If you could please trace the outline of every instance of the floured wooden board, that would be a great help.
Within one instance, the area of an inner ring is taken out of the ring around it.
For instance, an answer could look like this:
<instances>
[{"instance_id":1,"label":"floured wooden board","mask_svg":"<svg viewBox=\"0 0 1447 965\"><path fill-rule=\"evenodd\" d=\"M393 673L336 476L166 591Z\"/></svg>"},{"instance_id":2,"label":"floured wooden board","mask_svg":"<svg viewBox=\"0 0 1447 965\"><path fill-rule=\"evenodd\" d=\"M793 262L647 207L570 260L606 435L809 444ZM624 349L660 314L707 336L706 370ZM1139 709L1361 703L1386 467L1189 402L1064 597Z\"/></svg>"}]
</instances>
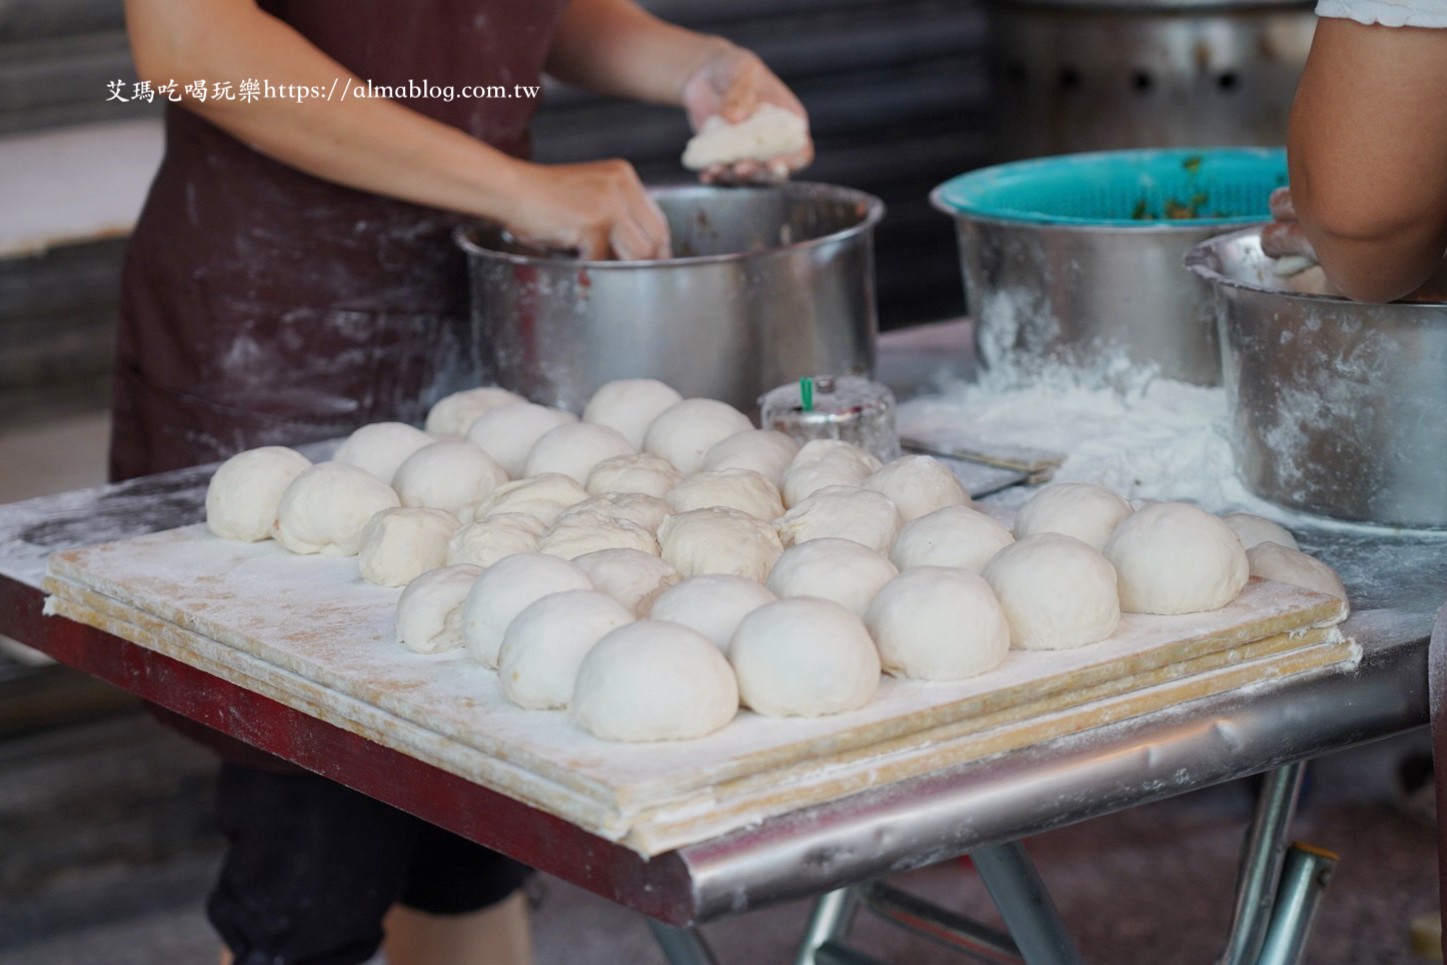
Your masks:
<instances>
[{"instance_id":1,"label":"floured wooden board","mask_svg":"<svg viewBox=\"0 0 1447 965\"><path fill-rule=\"evenodd\" d=\"M874 701L860 711L819 719L771 719L746 712L721 732L701 740L643 745L603 743L575 727L563 712L522 711L504 700L495 674L458 652L430 657L402 650L392 639L393 608L400 591L361 583L354 560L294 556L272 543L240 544L219 540L199 526L54 555L48 584L58 612L117 634L498 790L650 854L873 786L1260 681L1350 663L1356 651L1333 627L1345 616L1340 601L1283 585L1254 580L1232 606L1210 613L1175 617L1127 616L1113 639L1065 653L1012 652L1004 667L966 682L931 683L885 678Z\"/></svg>"}]
</instances>

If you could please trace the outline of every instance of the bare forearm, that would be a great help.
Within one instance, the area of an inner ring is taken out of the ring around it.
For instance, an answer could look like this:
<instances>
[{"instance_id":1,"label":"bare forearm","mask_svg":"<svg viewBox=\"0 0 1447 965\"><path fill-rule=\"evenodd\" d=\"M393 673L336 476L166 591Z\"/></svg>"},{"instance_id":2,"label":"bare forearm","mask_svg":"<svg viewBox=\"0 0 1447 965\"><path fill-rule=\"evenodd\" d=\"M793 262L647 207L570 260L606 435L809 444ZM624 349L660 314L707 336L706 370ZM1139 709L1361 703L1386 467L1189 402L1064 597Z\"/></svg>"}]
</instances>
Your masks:
<instances>
[{"instance_id":1,"label":"bare forearm","mask_svg":"<svg viewBox=\"0 0 1447 965\"><path fill-rule=\"evenodd\" d=\"M700 34L664 22L638 7L632 0L571 0L558 26L546 64L548 72L561 80L604 94L676 106L682 103L683 84L702 62L731 44L721 38Z\"/></svg>"}]
</instances>

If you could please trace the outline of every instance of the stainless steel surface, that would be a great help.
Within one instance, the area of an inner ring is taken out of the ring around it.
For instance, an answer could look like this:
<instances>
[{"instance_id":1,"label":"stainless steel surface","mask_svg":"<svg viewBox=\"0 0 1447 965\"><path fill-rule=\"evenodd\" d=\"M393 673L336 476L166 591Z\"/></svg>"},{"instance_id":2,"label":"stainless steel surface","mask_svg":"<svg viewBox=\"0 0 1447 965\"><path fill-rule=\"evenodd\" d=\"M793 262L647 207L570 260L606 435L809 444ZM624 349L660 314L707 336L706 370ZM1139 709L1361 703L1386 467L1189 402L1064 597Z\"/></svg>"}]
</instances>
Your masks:
<instances>
[{"instance_id":1,"label":"stainless steel surface","mask_svg":"<svg viewBox=\"0 0 1447 965\"><path fill-rule=\"evenodd\" d=\"M1049 894L1021 842L1016 840L970 850L971 857L993 901L1028 965L1076 965L1081 959Z\"/></svg>"},{"instance_id":2,"label":"stainless steel surface","mask_svg":"<svg viewBox=\"0 0 1447 965\"><path fill-rule=\"evenodd\" d=\"M1287 837L1299 798L1305 767L1304 762L1293 762L1268 772L1261 788L1238 875L1236 905L1221 965L1251 965L1256 962L1270 925L1287 848Z\"/></svg>"},{"instance_id":3,"label":"stainless steel surface","mask_svg":"<svg viewBox=\"0 0 1447 965\"><path fill-rule=\"evenodd\" d=\"M580 411L594 389L613 378L660 377L688 396L717 397L751 413L763 391L815 373L867 374L872 370L877 329L872 233L884 210L881 201L860 191L820 184L793 183L777 188L713 188L693 185L652 191L669 220L676 258L650 262L585 261L527 253L508 247L497 228L482 225L461 227L456 238L468 256L474 327L487 354L482 363L497 383L537 401Z\"/></svg>"},{"instance_id":4,"label":"stainless steel surface","mask_svg":"<svg viewBox=\"0 0 1447 965\"><path fill-rule=\"evenodd\" d=\"M997 963L1019 963L1024 961L1013 939L1007 934L985 926L952 910L944 908L877 880L860 889L870 911L899 927L931 939L946 947L983 961Z\"/></svg>"},{"instance_id":5,"label":"stainless steel surface","mask_svg":"<svg viewBox=\"0 0 1447 965\"><path fill-rule=\"evenodd\" d=\"M1318 269L1285 279L1273 275L1270 260L1261 253L1258 229L1247 229L1206 242L1189 253L1187 267L1215 288L1214 309L1223 341L1224 378L1232 414L1232 444L1241 478L1255 494L1282 505L1343 519L1413 527L1447 527L1447 305L1404 304L1366 305L1315 293L1322 283Z\"/></svg>"},{"instance_id":6,"label":"stainless steel surface","mask_svg":"<svg viewBox=\"0 0 1447 965\"><path fill-rule=\"evenodd\" d=\"M832 943L841 943L850 928L859 904L858 897L853 888L840 888L819 896L815 903L798 952L794 960L795 965L820 965L819 951Z\"/></svg>"},{"instance_id":7,"label":"stainless steel surface","mask_svg":"<svg viewBox=\"0 0 1447 965\"><path fill-rule=\"evenodd\" d=\"M1337 862L1336 855L1294 844L1287 852L1276 902L1276 910L1256 965L1295 965L1302 960L1314 919Z\"/></svg>"},{"instance_id":8,"label":"stainless steel surface","mask_svg":"<svg viewBox=\"0 0 1447 965\"><path fill-rule=\"evenodd\" d=\"M899 457L900 443L896 430L896 400L888 386L857 376L818 375L776 387L759 398L760 427L783 432L801 443L822 439L840 440L858 446L885 463ZM806 390L809 396L807 408L805 404Z\"/></svg>"}]
</instances>

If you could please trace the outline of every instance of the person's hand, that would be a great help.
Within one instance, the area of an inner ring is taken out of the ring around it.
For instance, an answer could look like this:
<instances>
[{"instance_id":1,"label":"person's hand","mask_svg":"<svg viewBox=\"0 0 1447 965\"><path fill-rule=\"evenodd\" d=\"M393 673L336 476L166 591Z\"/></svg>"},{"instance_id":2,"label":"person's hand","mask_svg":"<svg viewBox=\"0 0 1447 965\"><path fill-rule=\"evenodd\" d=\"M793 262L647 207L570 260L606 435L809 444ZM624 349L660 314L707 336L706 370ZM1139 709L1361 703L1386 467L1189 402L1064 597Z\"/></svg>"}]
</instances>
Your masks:
<instances>
[{"instance_id":1,"label":"person's hand","mask_svg":"<svg viewBox=\"0 0 1447 965\"><path fill-rule=\"evenodd\" d=\"M667 221L655 201L649 196L632 165L622 160L605 160L585 163L560 165L522 164L519 189L503 225L520 241L538 248L575 252L583 259L645 260L670 257L670 239Z\"/></svg>"},{"instance_id":2,"label":"person's hand","mask_svg":"<svg viewBox=\"0 0 1447 965\"><path fill-rule=\"evenodd\" d=\"M1305 267L1317 262L1316 252L1298 222L1289 187L1282 187L1273 191L1268 202L1273 221L1261 231L1261 246L1264 254L1277 259L1295 259L1295 263Z\"/></svg>"},{"instance_id":3,"label":"person's hand","mask_svg":"<svg viewBox=\"0 0 1447 965\"><path fill-rule=\"evenodd\" d=\"M696 133L708 118L718 115L730 124L748 119L762 104L771 104L790 111L807 120L807 113L789 88L753 53L728 44L708 57L692 72L683 85L682 98L692 128ZM812 140L797 151L761 162L749 160L711 167L699 173L704 183L777 183L808 166L813 158Z\"/></svg>"}]
</instances>

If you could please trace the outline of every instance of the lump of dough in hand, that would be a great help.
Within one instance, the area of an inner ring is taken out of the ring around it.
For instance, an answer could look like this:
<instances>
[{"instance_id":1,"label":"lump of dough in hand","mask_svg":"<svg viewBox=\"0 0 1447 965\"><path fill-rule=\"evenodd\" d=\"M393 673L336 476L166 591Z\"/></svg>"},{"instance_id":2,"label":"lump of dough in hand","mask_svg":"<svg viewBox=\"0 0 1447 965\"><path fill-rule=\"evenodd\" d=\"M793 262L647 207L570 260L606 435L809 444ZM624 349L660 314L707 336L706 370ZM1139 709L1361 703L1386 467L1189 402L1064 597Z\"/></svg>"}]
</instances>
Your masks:
<instances>
[{"instance_id":1,"label":"lump of dough in hand","mask_svg":"<svg viewBox=\"0 0 1447 965\"><path fill-rule=\"evenodd\" d=\"M342 463L329 462L316 465L298 475L286 489L278 505L274 536L279 542L293 553L333 556L352 556L358 553L363 528L376 513L399 506L399 497L392 488L364 470Z\"/></svg>"},{"instance_id":2,"label":"lump of dough in hand","mask_svg":"<svg viewBox=\"0 0 1447 965\"><path fill-rule=\"evenodd\" d=\"M726 403L712 399L692 398L676 403L657 417L649 426L645 435L644 449L666 459L686 476L700 470L705 455L712 446L734 434L752 429L753 425L745 415Z\"/></svg>"},{"instance_id":3,"label":"lump of dough in hand","mask_svg":"<svg viewBox=\"0 0 1447 965\"><path fill-rule=\"evenodd\" d=\"M772 520L783 514L784 509L778 488L768 478L757 472L741 469L702 471L687 478L666 495L665 500L675 513L711 507L731 508L765 520Z\"/></svg>"},{"instance_id":4,"label":"lump of dough in hand","mask_svg":"<svg viewBox=\"0 0 1447 965\"><path fill-rule=\"evenodd\" d=\"M867 704L878 688L881 668L878 650L859 616L828 600L798 596L758 608L743 619L729 646L729 658L737 676L741 703L759 713L772 716L819 716L855 710Z\"/></svg>"},{"instance_id":5,"label":"lump of dough in hand","mask_svg":"<svg viewBox=\"0 0 1447 965\"><path fill-rule=\"evenodd\" d=\"M560 516L557 522L561 523L576 514L594 514L630 522L652 533L656 534L665 518L673 512L668 504L661 499L640 493L622 492L618 493L606 493L591 497L573 506Z\"/></svg>"},{"instance_id":6,"label":"lump of dough in hand","mask_svg":"<svg viewBox=\"0 0 1447 965\"><path fill-rule=\"evenodd\" d=\"M634 454L634 447L617 431L607 426L584 423L569 423L553 428L540 437L530 451L525 462L524 475L535 476L544 473L559 473L571 477L581 485L585 483L596 465L606 459Z\"/></svg>"},{"instance_id":7,"label":"lump of dough in hand","mask_svg":"<svg viewBox=\"0 0 1447 965\"><path fill-rule=\"evenodd\" d=\"M1108 638L1119 623L1121 607L1117 591L1117 572L1100 552L1073 537L1052 533L1044 533L1024 538L1002 549L985 567L982 576L995 592L1009 624L1011 644L1018 649L1035 650L1071 649Z\"/></svg>"},{"instance_id":8,"label":"lump of dough in hand","mask_svg":"<svg viewBox=\"0 0 1447 965\"><path fill-rule=\"evenodd\" d=\"M899 513L893 502L881 493L855 486L827 486L798 503L778 520L776 525L784 546L791 546L819 538L834 537L853 540L880 553L888 553L899 531L901 523Z\"/></svg>"},{"instance_id":9,"label":"lump of dough in hand","mask_svg":"<svg viewBox=\"0 0 1447 965\"><path fill-rule=\"evenodd\" d=\"M473 516L478 520L500 513L521 513L536 517L551 527L564 512L588 498L588 494L577 481L568 476L552 473L503 483L474 507Z\"/></svg>"},{"instance_id":10,"label":"lump of dough in hand","mask_svg":"<svg viewBox=\"0 0 1447 965\"><path fill-rule=\"evenodd\" d=\"M1266 542L1274 543L1295 550L1300 548L1293 535L1283 527L1272 521L1259 516L1245 513L1233 513L1222 517L1223 521L1234 531L1248 553L1253 547Z\"/></svg>"},{"instance_id":11,"label":"lump of dough in hand","mask_svg":"<svg viewBox=\"0 0 1447 965\"><path fill-rule=\"evenodd\" d=\"M633 622L609 633L587 652L577 675L571 706L572 718L591 734L604 740L633 742L689 739L706 736L726 726L738 712L738 687L732 667L712 642L684 626L655 620Z\"/></svg>"},{"instance_id":12,"label":"lump of dough in hand","mask_svg":"<svg viewBox=\"0 0 1447 965\"><path fill-rule=\"evenodd\" d=\"M610 427L620 433L634 449L642 449L646 432L650 424L666 410L683 399L680 393L664 383L653 379L622 379L606 383L597 390L586 405L583 415L584 422Z\"/></svg>"},{"instance_id":13,"label":"lump of dough in hand","mask_svg":"<svg viewBox=\"0 0 1447 965\"><path fill-rule=\"evenodd\" d=\"M1190 504L1162 502L1149 504L1122 520L1106 544L1104 552L1119 574L1120 604L1126 612L1158 614L1179 614L1219 609L1234 600L1249 579L1249 564L1241 541L1224 521Z\"/></svg>"},{"instance_id":14,"label":"lump of dough in hand","mask_svg":"<svg viewBox=\"0 0 1447 965\"><path fill-rule=\"evenodd\" d=\"M979 573L997 552L1015 541L1009 529L993 517L967 506L943 508L906 523L901 529L890 552L891 559L901 571L923 566L952 567Z\"/></svg>"},{"instance_id":15,"label":"lump of dough in hand","mask_svg":"<svg viewBox=\"0 0 1447 965\"><path fill-rule=\"evenodd\" d=\"M935 458L924 455L908 455L895 460L870 475L863 483L863 487L880 493L890 498L899 510L902 520L907 522L940 509L970 504L970 497L953 473Z\"/></svg>"},{"instance_id":16,"label":"lump of dough in hand","mask_svg":"<svg viewBox=\"0 0 1447 965\"><path fill-rule=\"evenodd\" d=\"M594 495L613 493L635 493L662 498L683 479L683 474L664 458L650 453L638 453L633 455L613 457L597 464L589 475L586 485L587 492Z\"/></svg>"},{"instance_id":17,"label":"lump of dough in hand","mask_svg":"<svg viewBox=\"0 0 1447 965\"><path fill-rule=\"evenodd\" d=\"M803 150L809 142L808 121L799 114L777 105L765 103L760 105L750 116L736 123L730 123L718 114L706 118L696 135L687 142L681 163L692 171L749 160L764 162Z\"/></svg>"},{"instance_id":18,"label":"lump of dough in hand","mask_svg":"<svg viewBox=\"0 0 1447 965\"><path fill-rule=\"evenodd\" d=\"M1344 585L1331 567L1307 554L1272 541L1266 541L1257 544L1247 551L1250 575L1297 586L1346 601L1347 595Z\"/></svg>"},{"instance_id":19,"label":"lump of dough in hand","mask_svg":"<svg viewBox=\"0 0 1447 965\"><path fill-rule=\"evenodd\" d=\"M503 558L485 570L466 597L460 615L463 637L470 656L489 667L496 667L500 648L508 625L528 605L548 595L573 590L593 590L594 586L586 573L566 560L538 553L523 553Z\"/></svg>"},{"instance_id":20,"label":"lump of dough in hand","mask_svg":"<svg viewBox=\"0 0 1447 965\"><path fill-rule=\"evenodd\" d=\"M556 427L578 421L577 417L568 411L525 402L503 404L482 414L467 431L467 439L490 455L514 478L524 475L528 455L535 444L548 432Z\"/></svg>"},{"instance_id":21,"label":"lump of dough in hand","mask_svg":"<svg viewBox=\"0 0 1447 965\"><path fill-rule=\"evenodd\" d=\"M358 555L359 571L363 580L375 584L389 586L404 586L423 573L454 561L448 559L448 542L461 525L455 517L445 511L425 508L393 508L375 514L363 528Z\"/></svg>"},{"instance_id":22,"label":"lump of dough in hand","mask_svg":"<svg viewBox=\"0 0 1447 965\"><path fill-rule=\"evenodd\" d=\"M712 574L688 578L666 590L656 598L649 612L650 618L682 624L709 638L725 654L741 620L756 609L777 600L776 595L760 583L743 577L723 574Z\"/></svg>"},{"instance_id":23,"label":"lump of dough in hand","mask_svg":"<svg viewBox=\"0 0 1447 965\"><path fill-rule=\"evenodd\" d=\"M587 652L608 632L634 621L633 614L610 596L597 591L574 590L548 596L533 602L517 614L506 630L499 652L498 674L503 694L516 705L530 709L566 708L571 699L578 670Z\"/></svg>"},{"instance_id":24,"label":"lump of dough in hand","mask_svg":"<svg viewBox=\"0 0 1447 965\"><path fill-rule=\"evenodd\" d=\"M631 612L640 615L647 613L654 599L667 588L679 582L681 576L672 565L658 557L635 549L619 548L595 551L574 558L573 562L590 577L596 587L616 600Z\"/></svg>"},{"instance_id":25,"label":"lump of dough in hand","mask_svg":"<svg viewBox=\"0 0 1447 965\"><path fill-rule=\"evenodd\" d=\"M799 451L799 444L791 437L777 430L751 429L723 439L708 449L701 470L746 469L760 473L777 486L781 486L785 472Z\"/></svg>"},{"instance_id":26,"label":"lump of dough in hand","mask_svg":"<svg viewBox=\"0 0 1447 965\"><path fill-rule=\"evenodd\" d=\"M418 450L436 441L434 437L405 423L384 422L365 425L356 430L342 443L333 456L334 461L345 463L367 470L385 483L392 484L397 470L405 460Z\"/></svg>"},{"instance_id":27,"label":"lump of dough in hand","mask_svg":"<svg viewBox=\"0 0 1447 965\"><path fill-rule=\"evenodd\" d=\"M662 557L676 567L685 578L709 574L728 574L763 582L784 548L772 524L736 510L715 507L676 514L665 520L658 533Z\"/></svg>"},{"instance_id":28,"label":"lump of dough in hand","mask_svg":"<svg viewBox=\"0 0 1447 965\"><path fill-rule=\"evenodd\" d=\"M816 492L828 486L860 486L874 473L883 468L879 460L861 448L839 440L811 440L801 448L784 474L781 489L785 506L791 508Z\"/></svg>"},{"instance_id":29,"label":"lump of dough in hand","mask_svg":"<svg viewBox=\"0 0 1447 965\"><path fill-rule=\"evenodd\" d=\"M881 588L867 609L864 619L878 646L883 670L895 676L932 680L959 680L993 670L1006 659L1010 646L1010 631L1005 612L989 584L977 574L951 568L922 566L907 571Z\"/></svg>"},{"instance_id":30,"label":"lump of dough in hand","mask_svg":"<svg viewBox=\"0 0 1447 965\"><path fill-rule=\"evenodd\" d=\"M498 387L488 386L457 392L447 396L435 403L429 411L425 423L426 431L435 436L465 436L476 419L486 412L505 404L522 403L527 401L514 393Z\"/></svg>"},{"instance_id":31,"label":"lump of dough in hand","mask_svg":"<svg viewBox=\"0 0 1447 965\"><path fill-rule=\"evenodd\" d=\"M539 552L568 559L605 549L626 548L654 555L659 553L659 544L654 535L638 525L627 520L595 513L576 513L563 516L541 539L538 546Z\"/></svg>"},{"instance_id":32,"label":"lump of dough in hand","mask_svg":"<svg viewBox=\"0 0 1447 965\"><path fill-rule=\"evenodd\" d=\"M502 467L485 452L469 442L445 440L436 442L418 450L404 461L396 473L393 483L403 506L441 509L460 517L471 514L474 506L508 479Z\"/></svg>"},{"instance_id":33,"label":"lump of dough in hand","mask_svg":"<svg viewBox=\"0 0 1447 965\"><path fill-rule=\"evenodd\" d=\"M522 513L494 513L461 528L452 535L446 547L446 560L447 564L466 563L487 567L507 556L536 551L539 541L549 525L533 516Z\"/></svg>"},{"instance_id":34,"label":"lump of dough in hand","mask_svg":"<svg viewBox=\"0 0 1447 965\"><path fill-rule=\"evenodd\" d=\"M397 605L395 631L397 642L409 650L422 654L440 653L460 648L463 644L460 622L463 602L482 573L480 568L469 565L458 565L431 570L413 579L402 592Z\"/></svg>"},{"instance_id":35,"label":"lump of dough in hand","mask_svg":"<svg viewBox=\"0 0 1447 965\"><path fill-rule=\"evenodd\" d=\"M778 559L768 577L767 587L781 598L806 596L827 599L837 603L859 616L863 616L876 592L899 574L895 565L879 553L851 540L825 537L798 544L786 550Z\"/></svg>"},{"instance_id":36,"label":"lump of dough in hand","mask_svg":"<svg viewBox=\"0 0 1447 965\"><path fill-rule=\"evenodd\" d=\"M312 465L309 459L292 449L279 446L268 446L242 452L224 461L210 480L205 500L206 522L212 532L223 539L252 542L271 538L274 532L281 498L292 482Z\"/></svg>"},{"instance_id":37,"label":"lump of dough in hand","mask_svg":"<svg viewBox=\"0 0 1447 965\"><path fill-rule=\"evenodd\" d=\"M1014 534L1017 539L1040 533L1053 532L1074 537L1098 550L1102 549L1118 524L1133 512L1130 503L1116 493L1099 486L1077 483L1058 483L1043 487L1022 505L1015 519Z\"/></svg>"}]
</instances>

